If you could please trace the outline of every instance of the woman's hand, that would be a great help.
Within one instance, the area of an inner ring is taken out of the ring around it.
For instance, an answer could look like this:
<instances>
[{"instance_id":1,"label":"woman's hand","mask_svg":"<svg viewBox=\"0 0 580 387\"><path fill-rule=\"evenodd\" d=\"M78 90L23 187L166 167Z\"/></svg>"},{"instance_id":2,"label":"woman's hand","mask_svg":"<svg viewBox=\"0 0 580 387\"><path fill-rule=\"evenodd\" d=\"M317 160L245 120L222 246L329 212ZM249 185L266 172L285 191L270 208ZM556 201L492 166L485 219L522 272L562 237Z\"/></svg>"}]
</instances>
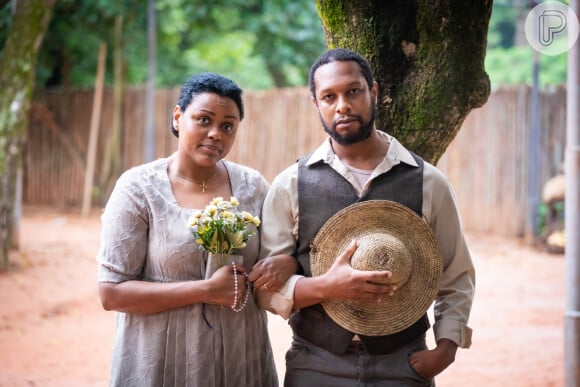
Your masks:
<instances>
[{"instance_id":1,"label":"woman's hand","mask_svg":"<svg viewBox=\"0 0 580 387\"><path fill-rule=\"evenodd\" d=\"M298 269L298 262L292 255L282 254L282 255L270 256L258 261L252 268L248 278L253 284L255 289L259 289L271 291L279 291L291 275L296 273Z\"/></svg>"},{"instance_id":2,"label":"woman's hand","mask_svg":"<svg viewBox=\"0 0 580 387\"><path fill-rule=\"evenodd\" d=\"M234 271L230 263L216 271L212 277L206 280L202 280L171 282L156 282L133 280L116 283L103 282L99 283L99 294L103 308L107 310L113 310L126 313L145 314L157 313L189 305L201 303L217 304L231 306L234 302ZM247 278L243 266L235 264L238 287L237 298L237 306L242 305L245 298Z\"/></svg>"},{"instance_id":3,"label":"woman's hand","mask_svg":"<svg viewBox=\"0 0 580 387\"><path fill-rule=\"evenodd\" d=\"M235 294L235 286L234 271L231 264L227 264L215 271L215 273L207 280L209 285L208 296L208 303L232 306L234 303L234 297L238 298L237 299L236 305L240 306L243 302L247 288L246 284L247 280L243 266L236 263L235 266L235 275L237 278L237 294Z\"/></svg>"}]
</instances>

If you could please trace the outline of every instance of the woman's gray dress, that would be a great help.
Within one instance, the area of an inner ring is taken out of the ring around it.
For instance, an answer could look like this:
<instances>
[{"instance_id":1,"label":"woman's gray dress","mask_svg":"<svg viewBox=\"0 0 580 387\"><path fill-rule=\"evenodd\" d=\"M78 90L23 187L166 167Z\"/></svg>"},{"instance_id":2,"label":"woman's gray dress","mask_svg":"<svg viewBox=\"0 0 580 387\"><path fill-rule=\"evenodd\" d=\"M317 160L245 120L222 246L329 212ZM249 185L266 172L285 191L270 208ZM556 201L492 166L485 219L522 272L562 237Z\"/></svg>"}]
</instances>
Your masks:
<instances>
[{"instance_id":1,"label":"woman's gray dress","mask_svg":"<svg viewBox=\"0 0 580 387\"><path fill-rule=\"evenodd\" d=\"M278 381L267 329L267 317L265 311L259 310L251 296L245 309L237 314L230 307L206 304L196 304L160 313L144 315L124 313L117 313L116 330L112 359L111 386L278 386ZM157 282L195 281L203 278L206 253L200 251L187 225L187 221L193 210L180 207L174 196L167 173L168 159L164 158L129 170L120 177L102 215L102 238L98 258L98 282L121 282L134 279ZM258 215L268 187L266 180L255 170L224 160L231 181L233 194L240 202L238 209ZM248 272L257 259L259 246L259 233L251 237L243 251L245 268Z\"/></svg>"}]
</instances>

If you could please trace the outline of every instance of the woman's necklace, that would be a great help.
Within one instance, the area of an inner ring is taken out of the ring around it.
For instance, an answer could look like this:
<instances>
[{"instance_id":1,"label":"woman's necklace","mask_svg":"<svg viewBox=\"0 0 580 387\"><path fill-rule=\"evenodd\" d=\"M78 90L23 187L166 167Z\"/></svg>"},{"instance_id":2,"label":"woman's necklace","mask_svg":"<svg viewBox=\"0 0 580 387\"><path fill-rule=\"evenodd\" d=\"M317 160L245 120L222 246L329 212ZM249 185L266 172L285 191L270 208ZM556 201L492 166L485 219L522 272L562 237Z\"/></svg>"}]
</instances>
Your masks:
<instances>
[{"instance_id":1,"label":"woman's necklace","mask_svg":"<svg viewBox=\"0 0 580 387\"><path fill-rule=\"evenodd\" d=\"M184 180L188 181L195 184L199 185L199 186L204 194L208 184L214 180L218 174L219 170L219 166L218 164L215 172L212 176L207 179L197 180L187 177L177 172L177 176Z\"/></svg>"}]
</instances>

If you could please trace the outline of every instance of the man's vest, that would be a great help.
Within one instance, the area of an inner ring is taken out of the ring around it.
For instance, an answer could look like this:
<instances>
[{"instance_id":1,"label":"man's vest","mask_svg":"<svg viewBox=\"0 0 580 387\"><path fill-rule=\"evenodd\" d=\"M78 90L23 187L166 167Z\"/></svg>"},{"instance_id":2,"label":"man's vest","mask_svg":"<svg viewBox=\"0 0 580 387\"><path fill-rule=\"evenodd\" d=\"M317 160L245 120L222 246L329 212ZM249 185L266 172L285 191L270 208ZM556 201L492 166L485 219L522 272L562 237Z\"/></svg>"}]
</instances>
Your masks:
<instances>
[{"instance_id":1,"label":"man's vest","mask_svg":"<svg viewBox=\"0 0 580 387\"><path fill-rule=\"evenodd\" d=\"M311 276L310 259L310 246L317 233L330 217L342 209L354 203L369 200L390 200L403 204L422 216L423 159L413 154L418 167L400 163L386 173L379 176L372 181L366 193L360 199L356 191L348 181L329 166L321 161L309 166L305 165L309 156L299 159L298 176L299 223L299 231L296 257L305 276ZM343 354L352 341L354 334L335 323L326 313L320 303L312 306L301 309L291 317L289 323L295 334L313 344L336 354ZM430 326L426 312L417 322L400 332L383 336L359 336L366 350L371 354L386 354L422 335Z\"/></svg>"}]
</instances>

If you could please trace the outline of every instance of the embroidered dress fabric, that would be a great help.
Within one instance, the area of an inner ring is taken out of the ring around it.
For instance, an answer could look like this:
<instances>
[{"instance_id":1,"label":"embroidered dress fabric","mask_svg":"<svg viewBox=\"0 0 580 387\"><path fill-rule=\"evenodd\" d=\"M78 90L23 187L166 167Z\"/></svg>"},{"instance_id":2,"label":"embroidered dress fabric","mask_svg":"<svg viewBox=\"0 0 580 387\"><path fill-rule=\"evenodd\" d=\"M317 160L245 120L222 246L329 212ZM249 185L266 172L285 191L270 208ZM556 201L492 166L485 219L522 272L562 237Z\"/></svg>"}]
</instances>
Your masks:
<instances>
[{"instance_id":1,"label":"embroidered dress fabric","mask_svg":"<svg viewBox=\"0 0 580 387\"><path fill-rule=\"evenodd\" d=\"M117 313L115 340L113 350L110 386L278 386L278 381L267 329L266 311L258 309L253 297L249 297L246 308L238 314L229 307L207 304L196 304L160 313L144 315ZM124 173L118 181L102 216L103 229L98 257L98 281L119 283L130 279L157 282L194 281L204 279L206 253L199 250L190 230L186 225L193 210L180 207L173 194L167 173L168 160L164 158L132 169ZM254 170L231 162L224 162L230 178L233 194L240 202L240 209L259 214L268 185L264 178ZM245 268L248 272L257 259L259 247L259 236L248 240L248 245L243 251Z\"/></svg>"}]
</instances>

